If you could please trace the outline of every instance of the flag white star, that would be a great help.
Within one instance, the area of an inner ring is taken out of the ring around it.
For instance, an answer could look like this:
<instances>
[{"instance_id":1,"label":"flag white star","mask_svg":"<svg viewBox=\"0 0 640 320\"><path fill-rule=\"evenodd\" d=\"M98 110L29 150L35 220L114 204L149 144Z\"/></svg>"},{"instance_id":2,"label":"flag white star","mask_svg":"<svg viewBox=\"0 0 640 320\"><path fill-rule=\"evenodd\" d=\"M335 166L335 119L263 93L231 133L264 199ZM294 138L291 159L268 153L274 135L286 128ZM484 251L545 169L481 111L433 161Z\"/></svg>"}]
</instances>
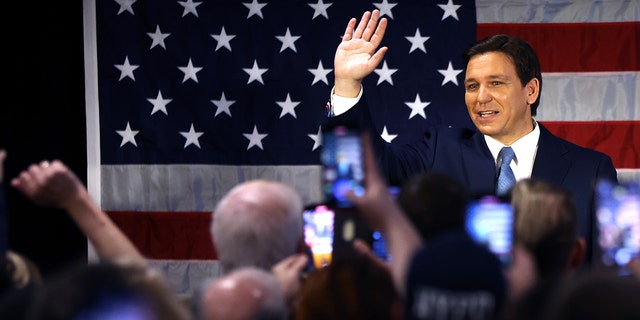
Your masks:
<instances>
[{"instance_id":1,"label":"flag white star","mask_svg":"<svg viewBox=\"0 0 640 320\"><path fill-rule=\"evenodd\" d=\"M316 134L308 134L308 137L311 138L314 142L314 144L312 148L312 151L316 149L322 145L322 126L319 126L318 131Z\"/></svg>"},{"instance_id":2,"label":"flag white star","mask_svg":"<svg viewBox=\"0 0 640 320\"><path fill-rule=\"evenodd\" d=\"M227 114L231 117L232 117L230 110L230 106L234 104L237 101L233 100L227 100L223 91L220 100L210 100L217 108L215 113L214 118L223 112Z\"/></svg>"},{"instance_id":3,"label":"flag white star","mask_svg":"<svg viewBox=\"0 0 640 320\"><path fill-rule=\"evenodd\" d=\"M147 33L148 36L152 38L152 43L150 49L152 49L159 44L162 48L166 49L165 42L164 44L164 39L168 37L171 33L161 33L159 26L158 24L156 27L155 33Z\"/></svg>"},{"instance_id":4,"label":"flag white star","mask_svg":"<svg viewBox=\"0 0 640 320\"><path fill-rule=\"evenodd\" d=\"M405 37L407 40L411 42L411 47L409 53L413 52L414 50L418 49L424 52L425 53L427 52L424 43L431 37L427 36L423 37L420 32L419 28L416 28L416 31L414 36L413 37L409 36Z\"/></svg>"},{"instance_id":5,"label":"flag white star","mask_svg":"<svg viewBox=\"0 0 640 320\"><path fill-rule=\"evenodd\" d=\"M183 13L182 16L183 17L190 13L198 17L198 13L197 12L196 7L203 3L201 2L193 2L193 0L189 0L185 1L178 1L179 4L184 7Z\"/></svg>"},{"instance_id":6,"label":"flag white star","mask_svg":"<svg viewBox=\"0 0 640 320\"><path fill-rule=\"evenodd\" d=\"M249 143L246 150L248 150L254 146L256 146L263 150L262 139L263 139L269 134L260 134L257 129L257 125L254 125L253 132L249 134L242 134L245 138L249 139Z\"/></svg>"},{"instance_id":7,"label":"flag white star","mask_svg":"<svg viewBox=\"0 0 640 320\"><path fill-rule=\"evenodd\" d=\"M230 41L237 35L227 35L224 26L222 26L222 29L220 34L211 34L211 38L212 36L217 42L217 44L215 50L216 51L221 48L224 47L228 49L231 53L232 49L230 43Z\"/></svg>"},{"instance_id":8,"label":"flag white star","mask_svg":"<svg viewBox=\"0 0 640 320\"><path fill-rule=\"evenodd\" d=\"M119 69L121 72L120 76L119 81L125 78L126 77L128 77L135 81L135 78L133 72L135 70L140 66L138 65L131 65L128 59L128 55L127 57L126 55L124 63L121 65L115 65L115 67Z\"/></svg>"},{"instance_id":9,"label":"flag white star","mask_svg":"<svg viewBox=\"0 0 640 320\"><path fill-rule=\"evenodd\" d=\"M252 2L250 3L243 3L243 5L249 9L249 12L247 18L248 20L251 16L255 15L260 16L258 17L263 18L262 11L261 11L263 7L267 5L267 3L260 3L256 0L252 0Z\"/></svg>"},{"instance_id":10,"label":"flag white star","mask_svg":"<svg viewBox=\"0 0 640 320\"><path fill-rule=\"evenodd\" d=\"M322 0L318 0L317 4L313 4L309 3L308 5L315 10L312 19L312 20L321 15L328 19L329 19L327 11L327 9L333 4L331 3L324 4Z\"/></svg>"},{"instance_id":11,"label":"flag white star","mask_svg":"<svg viewBox=\"0 0 640 320\"><path fill-rule=\"evenodd\" d=\"M153 110L151 111L151 115L159 111L161 111L167 115L168 115L167 108L166 110L166 105L172 101L172 99L164 99L160 90L159 89L157 97L154 99L148 98L147 100L151 103L153 104Z\"/></svg>"},{"instance_id":12,"label":"flag white star","mask_svg":"<svg viewBox=\"0 0 640 320\"><path fill-rule=\"evenodd\" d=\"M395 134L389 134L389 133L386 126L384 126L383 129L383 131L381 135L382 139L383 139L388 143L390 143L399 135Z\"/></svg>"},{"instance_id":13,"label":"flag white star","mask_svg":"<svg viewBox=\"0 0 640 320\"><path fill-rule=\"evenodd\" d=\"M281 47L280 52L282 52L286 49L289 48L295 52L297 52L297 50L295 46L295 41L296 41L301 37L299 36L292 36L288 27L284 36L276 36L276 38L282 42L282 46Z\"/></svg>"},{"instance_id":14,"label":"flag white star","mask_svg":"<svg viewBox=\"0 0 640 320\"><path fill-rule=\"evenodd\" d=\"M196 74L204 68L200 67L194 67L191 58L190 58L186 67L177 67L184 73L184 77L182 83L186 82L189 79L191 79L197 83L198 83L198 80Z\"/></svg>"},{"instance_id":15,"label":"flag white star","mask_svg":"<svg viewBox=\"0 0 640 320\"><path fill-rule=\"evenodd\" d=\"M196 132L192 123L190 129L188 132L182 132L181 130L180 134L186 138L186 141L184 147L186 150L186 147L192 144L198 147L199 148L201 148L198 138L203 135L203 132Z\"/></svg>"},{"instance_id":16,"label":"flag white star","mask_svg":"<svg viewBox=\"0 0 640 320\"><path fill-rule=\"evenodd\" d=\"M373 3L373 5L377 7L380 11L380 17L387 15L392 19L394 18L392 12L392 8L396 6L398 4L396 3L388 3L388 0L382 0L382 2L380 3Z\"/></svg>"},{"instance_id":17,"label":"flag white star","mask_svg":"<svg viewBox=\"0 0 640 320\"><path fill-rule=\"evenodd\" d=\"M328 85L328 81L327 76L331 71L332 73L332 69L324 69L321 59L318 64L318 68L314 69L308 69L308 71L312 73L314 76L314 78L312 82L312 85L319 81L321 81Z\"/></svg>"},{"instance_id":18,"label":"flag white star","mask_svg":"<svg viewBox=\"0 0 640 320\"><path fill-rule=\"evenodd\" d=\"M264 84L262 77L262 73L263 74L269 70L267 68L263 69L258 68L257 60L254 60L253 66L251 69L247 68L243 68L244 71L248 74L249 74L249 78L247 84L248 84L256 80L262 84Z\"/></svg>"},{"instance_id":19,"label":"flag white star","mask_svg":"<svg viewBox=\"0 0 640 320\"><path fill-rule=\"evenodd\" d=\"M444 12L441 21L445 19L450 16L457 20L459 20L457 14L457 9L461 7L461 5L455 5L452 0L448 0L448 4L444 5L439 4L438 6L442 9L444 10Z\"/></svg>"},{"instance_id":20,"label":"flag white star","mask_svg":"<svg viewBox=\"0 0 640 320\"><path fill-rule=\"evenodd\" d=\"M414 102L405 102L406 105L410 108L411 108L411 112L409 116L409 120L410 119L416 115L419 115L426 119L426 115L424 109L431 103L429 102L422 102L420 97L419 94L417 94Z\"/></svg>"},{"instance_id":21,"label":"flag white star","mask_svg":"<svg viewBox=\"0 0 640 320\"><path fill-rule=\"evenodd\" d=\"M438 69L438 72L442 74L444 77L443 81L441 85L442 86L444 86L447 82L451 82L455 84L456 86L458 85L457 76L459 74L462 72L462 69L457 70L453 68L451 61L449 61L447 69L445 70Z\"/></svg>"},{"instance_id":22,"label":"flag white star","mask_svg":"<svg viewBox=\"0 0 640 320\"><path fill-rule=\"evenodd\" d=\"M285 101L276 101L276 102L282 109L280 116L281 119L285 114L290 114L295 118L297 118L295 111L295 107L301 103L298 101L292 101L288 92L287 96Z\"/></svg>"},{"instance_id":23,"label":"flag white star","mask_svg":"<svg viewBox=\"0 0 640 320\"><path fill-rule=\"evenodd\" d=\"M126 143L130 143L137 147L137 142L136 144L135 136L140 132L137 130L132 130L129 122L127 122L125 130L116 130L117 133L121 136L122 136L122 141L120 145L120 147L124 146Z\"/></svg>"},{"instance_id":24,"label":"flag white star","mask_svg":"<svg viewBox=\"0 0 640 320\"><path fill-rule=\"evenodd\" d=\"M398 69L389 69L385 60L383 63L383 66L379 69L374 70L375 73L379 75L379 78L377 84L378 85L384 81L386 81L393 85L393 81L391 77Z\"/></svg>"},{"instance_id":25,"label":"flag white star","mask_svg":"<svg viewBox=\"0 0 640 320\"><path fill-rule=\"evenodd\" d=\"M138 0L115 0L120 6L119 10L117 14L118 15L120 15L122 12L127 11L131 13L133 15L135 15L134 10L133 12L132 5Z\"/></svg>"}]
</instances>

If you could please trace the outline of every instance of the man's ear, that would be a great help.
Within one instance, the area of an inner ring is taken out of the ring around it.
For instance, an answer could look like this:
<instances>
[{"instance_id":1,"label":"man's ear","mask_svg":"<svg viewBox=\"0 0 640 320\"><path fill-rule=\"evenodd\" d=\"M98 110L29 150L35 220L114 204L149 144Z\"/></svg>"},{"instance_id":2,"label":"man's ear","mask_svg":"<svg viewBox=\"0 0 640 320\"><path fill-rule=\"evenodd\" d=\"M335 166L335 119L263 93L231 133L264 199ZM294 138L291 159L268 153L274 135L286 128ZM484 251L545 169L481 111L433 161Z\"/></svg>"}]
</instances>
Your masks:
<instances>
[{"instance_id":1,"label":"man's ear","mask_svg":"<svg viewBox=\"0 0 640 320\"><path fill-rule=\"evenodd\" d=\"M578 237L575 241L569 257L568 266L569 270L575 270L579 268L583 264L585 256L586 248L586 240L582 237Z\"/></svg>"},{"instance_id":2,"label":"man's ear","mask_svg":"<svg viewBox=\"0 0 640 320\"><path fill-rule=\"evenodd\" d=\"M532 78L525 86L525 87L527 94L527 101L530 105L534 103L537 99L540 93L540 84L539 79L535 78Z\"/></svg>"}]
</instances>

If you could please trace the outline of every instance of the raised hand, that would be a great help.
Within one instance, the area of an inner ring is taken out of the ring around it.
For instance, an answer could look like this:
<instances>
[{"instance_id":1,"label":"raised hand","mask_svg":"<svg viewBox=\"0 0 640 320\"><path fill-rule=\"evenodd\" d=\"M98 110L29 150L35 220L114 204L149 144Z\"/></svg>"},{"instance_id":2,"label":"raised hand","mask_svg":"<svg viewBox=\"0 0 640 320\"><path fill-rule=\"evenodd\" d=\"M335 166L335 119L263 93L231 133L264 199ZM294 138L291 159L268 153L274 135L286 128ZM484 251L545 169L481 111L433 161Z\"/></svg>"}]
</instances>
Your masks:
<instances>
[{"instance_id":1,"label":"raised hand","mask_svg":"<svg viewBox=\"0 0 640 320\"><path fill-rule=\"evenodd\" d=\"M38 205L58 207L64 209L68 209L69 202L86 193L86 189L82 183L72 171L68 167L58 160L54 160L53 162L43 161L38 164L32 164L28 169L21 172L19 176L15 178L11 181L11 185L21 192L32 201Z\"/></svg>"},{"instance_id":2,"label":"raised hand","mask_svg":"<svg viewBox=\"0 0 640 320\"><path fill-rule=\"evenodd\" d=\"M376 66L380 64L388 48L385 46L378 48L383 38L387 25L387 18L380 18L380 10L375 10L372 12L366 11L363 15L356 29L357 20L353 18L349 21L341 42L337 48L334 60L335 90L335 94L345 97L356 97L360 90L361 83L364 78L375 70Z\"/></svg>"}]
</instances>

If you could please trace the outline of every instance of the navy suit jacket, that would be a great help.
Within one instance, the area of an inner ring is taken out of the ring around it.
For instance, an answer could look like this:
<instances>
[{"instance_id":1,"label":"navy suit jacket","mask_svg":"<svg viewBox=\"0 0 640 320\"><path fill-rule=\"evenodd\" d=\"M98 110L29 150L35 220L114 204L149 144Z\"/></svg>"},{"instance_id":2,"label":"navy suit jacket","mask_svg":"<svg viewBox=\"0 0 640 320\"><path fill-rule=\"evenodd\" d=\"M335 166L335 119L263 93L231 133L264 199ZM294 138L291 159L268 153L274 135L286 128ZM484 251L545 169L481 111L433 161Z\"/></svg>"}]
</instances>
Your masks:
<instances>
[{"instance_id":1,"label":"navy suit jacket","mask_svg":"<svg viewBox=\"0 0 640 320\"><path fill-rule=\"evenodd\" d=\"M401 186L411 175L423 171L435 171L449 175L467 188L474 195L494 194L497 176L495 163L482 133L478 131L460 128L438 127L426 128L424 135L414 143L403 145L388 144L378 134L371 134L381 170L390 185ZM594 187L597 179L605 179L617 182L617 173L610 157L603 153L582 147L555 136L538 122L540 129L540 136L531 178L547 181L563 187L573 194L579 222L579 234L584 236L587 244L586 263L591 263L592 247L595 243L596 228L594 218ZM371 127L372 122L364 96L355 106L345 113L328 120L334 123L354 122L363 127Z\"/></svg>"}]
</instances>

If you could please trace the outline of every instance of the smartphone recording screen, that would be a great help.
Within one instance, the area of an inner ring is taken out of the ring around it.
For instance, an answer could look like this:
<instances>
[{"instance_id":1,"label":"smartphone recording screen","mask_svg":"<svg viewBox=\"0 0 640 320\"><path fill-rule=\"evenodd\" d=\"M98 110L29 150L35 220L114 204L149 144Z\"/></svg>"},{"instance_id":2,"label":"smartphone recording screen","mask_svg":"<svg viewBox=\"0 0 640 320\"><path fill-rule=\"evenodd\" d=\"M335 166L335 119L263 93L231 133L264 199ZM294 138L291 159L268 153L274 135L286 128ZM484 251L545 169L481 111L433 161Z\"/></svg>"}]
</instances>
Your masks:
<instances>
[{"instance_id":1,"label":"smartphone recording screen","mask_svg":"<svg viewBox=\"0 0 640 320\"><path fill-rule=\"evenodd\" d=\"M345 208L352 207L351 202L346 198L346 194L351 190L357 193L363 193L364 168L363 163L361 137L359 131L345 126L337 126L323 132L323 145L321 153L322 171L322 187L324 196L327 203L339 208Z\"/></svg>"},{"instance_id":2,"label":"smartphone recording screen","mask_svg":"<svg viewBox=\"0 0 640 320\"><path fill-rule=\"evenodd\" d=\"M598 229L598 240L601 264L605 266L618 268L620 274L630 274L626 267L632 258L640 257L640 182L626 182L616 183L602 180L596 184L596 198L597 208L596 217Z\"/></svg>"},{"instance_id":3,"label":"smartphone recording screen","mask_svg":"<svg viewBox=\"0 0 640 320\"><path fill-rule=\"evenodd\" d=\"M498 257L504 266L510 265L511 259L511 254L513 238L513 227L514 219L513 210L511 204L495 197L489 196L474 200L469 204L467 212L466 228L470 236L477 242L485 246Z\"/></svg>"},{"instance_id":4,"label":"smartphone recording screen","mask_svg":"<svg viewBox=\"0 0 640 320\"><path fill-rule=\"evenodd\" d=\"M334 211L325 205L314 205L306 208L303 213L304 227L304 236L305 242L311 253L311 260L315 269L319 269L328 265L331 263L333 245L334 225Z\"/></svg>"}]
</instances>

